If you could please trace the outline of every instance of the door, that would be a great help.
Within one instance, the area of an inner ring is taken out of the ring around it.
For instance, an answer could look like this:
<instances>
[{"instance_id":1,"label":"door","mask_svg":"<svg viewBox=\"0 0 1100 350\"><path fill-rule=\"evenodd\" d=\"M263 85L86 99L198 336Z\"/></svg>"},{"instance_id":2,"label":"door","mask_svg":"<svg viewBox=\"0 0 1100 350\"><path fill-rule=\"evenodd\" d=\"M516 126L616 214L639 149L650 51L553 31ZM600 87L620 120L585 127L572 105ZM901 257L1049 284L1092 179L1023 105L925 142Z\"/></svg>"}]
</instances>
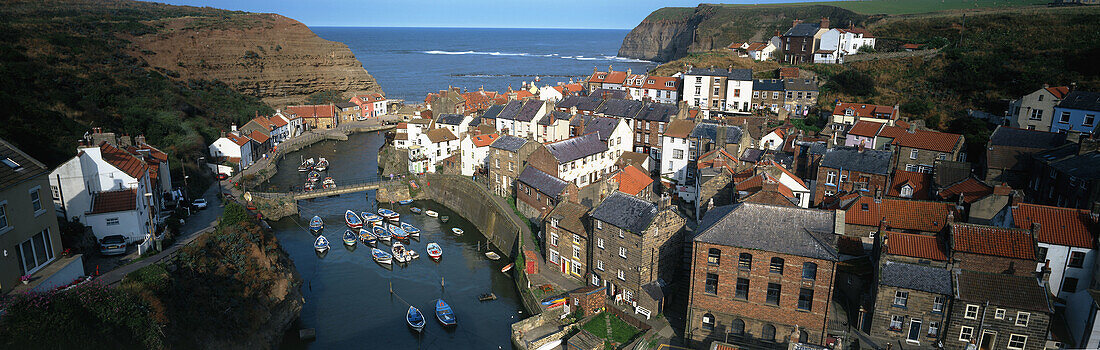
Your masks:
<instances>
[{"instance_id":1,"label":"door","mask_svg":"<svg viewBox=\"0 0 1100 350\"><path fill-rule=\"evenodd\" d=\"M992 332L983 332L979 345L979 350L991 350L994 348L996 333Z\"/></svg>"},{"instance_id":2,"label":"door","mask_svg":"<svg viewBox=\"0 0 1100 350\"><path fill-rule=\"evenodd\" d=\"M920 332L922 324L921 320L917 319L912 319L910 323L909 331L906 340L913 343L919 343Z\"/></svg>"}]
</instances>

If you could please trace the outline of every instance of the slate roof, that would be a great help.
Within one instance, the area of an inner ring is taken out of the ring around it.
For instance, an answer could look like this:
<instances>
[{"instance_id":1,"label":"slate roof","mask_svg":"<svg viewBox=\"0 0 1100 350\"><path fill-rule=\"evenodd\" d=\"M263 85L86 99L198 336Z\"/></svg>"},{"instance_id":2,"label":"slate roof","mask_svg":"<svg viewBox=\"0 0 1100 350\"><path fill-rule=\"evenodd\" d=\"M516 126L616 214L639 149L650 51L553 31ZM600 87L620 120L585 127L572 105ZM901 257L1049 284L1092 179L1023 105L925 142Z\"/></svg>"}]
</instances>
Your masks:
<instances>
[{"instance_id":1,"label":"slate roof","mask_svg":"<svg viewBox=\"0 0 1100 350\"><path fill-rule=\"evenodd\" d=\"M785 207L754 203L739 203L712 209L704 216L699 233L693 241L790 254L805 257L834 261L838 261L837 239L834 233L834 215L833 211Z\"/></svg>"},{"instance_id":2,"label":"slate roof","mask_svg":"<svg viewBox=\"0 0 1100 350\"><path fill-rule=\"evenodd\" d=\"M726 144L738 144L742 137L742 129L737 126L726 126L713 123L698 123L694 128L689 136L696 139L706 139L712 142L717 142L718 129L724 127L726 130Z\"/></svg>"},{"instance_id":3,"label":"slate roof","mask_svg":"<svg viewBox=\"0 0 1100 350\"><path fill-rule=\"evenodd\" d=\"M526 166L516 180L526 184L547 195L557 200L562 191L566 188L569 183L554 176L546 173L532 166Z\"/></svg>"},{"instance_id":4,"label":"slate roof","mask_svg":"<svg viewBox=\"0 0 1100 350\"><path fill-rule=\"evenodd\" d=\"M678 106L673 104L669 104L650 102L645 104L642 110L637 114L636 119L640 120L651 121L667 122L674 116L678 114L679 110Z\"/></svg>"},{"instance_id":5,"label":"slate roof","mask_svg":"<svg viewBox=\"0 0 1100 350\"><path fill-rule=\"evenodd\" d=\"M627 91L623 90L607 89L602 88L598 88L590 92L589 96L596 98L607 99L629 99L630 97Z\"/></svg>"},{"instance_id":6,"label":"slate roof","mask_svg":"<svg viewBox=\"0 0 1100 350\"><path fill-rule=\"evenodd\" d=\"M1091 249L1095 247L1097 220L1088 210L1038 205L1034 204L1021 203L1015 208L1011 208L1013 227L1030 230L1033 223L1039 223L1038 241L1049 244L1086 248Z\"/></svg>"},{"instance_id":7,"label":"slate roof","mask_svg":"<svg viewBox=\"0 0 1100 350\"><path fill-rule=\"evenodd\" d=\"M1027 277L1003 274L996 274L964 270L958 270L954 273L957 289L956 298L962 301L967 301L979 303L984 303L988 301L991 305L1021 309L1046 313L1052 313L1046 291L1034 277Z\"/></svg>"},{"instance_id":8,"label":"slate roof","mask_svg":"<svg viewBox=\"0 0 1100 350\"><path fill-rule=\"evenodd\" d=\"M456 140L458 139L448 128L440 128L432 129L425 134L431 142L434 143Z\"/></svg>"},{"instance_id":9,"label":"slate roof","mask_svg":"<svg viewBox=\"0 0 1100 350\"><path fill-rule=\"evenodd\" d=\"M602 141L597 132L552 143L546 145L547 150L551 153L558 162L562 164L606 151L608 150L607 142Z\"/></svg>"},{"instance_id":10,"label":"slate roof","mask_svg":"<svg viewBox=\"0 0 1100 350\"><path fill-rule=\"evenodd\" d=\"M749 148L744 151L739 159L741 161L750 162L754 163L759 161L762 157L765 152L764 150L753 148Z\"/></svg>"},{"instance_id":11,"label":"slate roof","mask_svg":"<svg viewBox=\"0 0 1100 350\"><path fill-rule=\"evenodd\" d=\"M814 22L815 23L804 22L793 26L786 32L785 32L783 36L793 37L796 36L814 36L820 28L820 23Z\"/></svg>"},{"instance_id":12,"label":"slate roof","mask_svg":"<svg viewBox=\"0 0 1100 350\"><path fill-rule=\"evenodd\" d=\"M604 103L595 112L603 115L622 118L635 118L644 107L645 103L641 101L620 99L609 99Z\"/></svg>"},{"instance_id":13,"label":"slate roof","mask_svg":"<svg viewBox=\"0 0 1100 350\"><path fill-rule=\"evenodd\" d=\"M947 269L943 268L890 261L886 261L881 268L879 278L880 283L884 285L897 287L945 295L953 295L951 276L951 271Z\"/></svg>"},{"instance_id":14,"label":"slate roof","mask_svg":"<svg viewBox=\"0 0 1100 350\"><path fill-rule=\"evenodd\" d=\"M578 110L587 111L594 111L601 107L599 106L604 103L604 100L597 95L591 96L569 96L565 97L556 104L556 108L561 108L568 109L575 106Z\"/></svg>"},{"instance_id":15,"label":"slate roof","mask_svg":"<svg viewBox=\"0 0 1100 350\"><path fill-rule=\"evenodd\" d=\"M337 102L339 103L335 103L335 106L340 109L345 109L354 107L358 106L357 104L349 102Z\"/></svg>"},{"instance_id":16,"label":"slate roof","mask_svg":"<svg viewBox=\"0 0 1100 350\"><path fill-rule=\"evenodd\" d=\"M813 80L804 78L789 78L784 80L784 89L790 91L817 91L818 87L817 82Z\"/></svg>"},{"instance_id":17,"label":"slate roof","mask_svg":"<svg viewBox=\"0 0 1100 350\"><path fill-rule=\"evenodd\" d=\"M483 118L495 119L502 112L506 105L493 105L487 109L482 115L482 119Z\"/></svg>"},{"instance_id":18,"label":"slate roof","mask_svg":"<svg viewBox=\"0 0 1100 350\"><path fill-rule=\"evenodd\" d=\"M1036 154L1035 157L1049 166L1063 173L1082 179L1096 179L1100 178L1100 152L1094 151L1078 155L1079 145L1072 143Z\"/></svg>"},{"instance_id":19,"label":"slate roof","mask_svg":"<svg viewBox=\"0 0 1100 350\"><path fill-rule=\"evenodd\" d=\"M496 115L496 119L502 119L517 120L517 117L524 104L524 101L513 100L508 102L501 111L501 112Z\"/></svg>"},{"instance_id":20,"label":"slate roof","mask_svg":"<svg viewBox=\"0 0 1100 350\"><path fill-rule=\"evenodd\" d=\"M571 116L569 113L555 110L548 113L543 116L537 123L537 124L546 126L550 126L558 120L563 120L568 121Z\"/></svg>"},{"instance_id":21,"label":"slate roof","mask_svg":"<svg viewBox=\"0 0 1100 350\"><path fill-rule=\"evenodd\" d=\"M588 115L579 114L575 116L570 120L570 126L574 126L583 127L588 123L588 121L595 117Z\"/></svg>"},{"instance_id":22,"label":"slate roof","mask_svg":"<svg viewBox=\"0 0 1100 350\"><path fill-rule=\"evenodd\" d=\"M893 153L889 151L865 149L861 153L857 147L840 147L838 146L827 150L821 160L820 167L824 167L836 169L840 169L865 173L884 175L889 174L891 168L890 163Z\"/></svg>"},{"instance_id":23,"label":"slate roof","mask_svg":"<svg viewBox=\"0 0 1100 350\"><path fill-rule=\"evenodd\" d=\"M991 135L989 140L992 146L1006 146L1041 149L1047 149L1057 147L1063 145L1066 141L1067 134L1015 128L1004 126L998 126Z\"/></svg>"},{"instance_id":24,"label":"slate roof","mask_svg":"<svg viewBox=\"0 0 1100 350\"><path fill-rule=\"evenodd\" d=\"M583 221L584 216L587 214L589 209L585 206L580 204L567 201L561 201L548 215L549 218L554 218L558 220L557 226L570 232L584 237L588 237L588 232L585 228Z\"/></svg>"},{"instance_id":25,"label":"slate roof","mask_svg":"<svg viewBox=\"0 0 1100 350\"><path fill-rule=\"evenodd\" d=\"M679 138L685 138L694 130L695 124L691 121L682 119L678 119L673 121L667 125L665 131L664 136L674 137Z\"/></svg>"},{"instance_id":26,"label":"slate roof","mask_svg":"<svg viewBox=\"0 0 1100 350\"><path fill-rule=\"evenodd\" d=\"M709 76L726 77L733 80L749 81L753 80L752 75L752 69L733 69L731 70L725 69L697 68L693 68L683 75L687 75L702 76Z\"/></svg>"},{"instance_id":27,"label":"slate roof","mask_svg":"<svg viewBox=\"0 0 1100 350\"><path fill-rule=\"evenodd\" d=\"M528 122L532 121L534 119L545 102L545 101L534 99L524 101L522 108L519 110L515 116L515 120L519 121Z\"/></svg>"},{"instance_id":28,"label":"slate roof","mask_svg":"<svg viewBox=\"0 0 1100 350\"><path fill-rule=\"evenodd\" d=\"M124 211L136 210L136 205L137 189L127 189L123 190L107 191L93 193L91 210L86 214L99 214Z\"/></svg>"},{"instance_id":29,"label":"slate roof","mask_svg":"<svg viewBox=\"0 0 1100 350\"><path fill-rule=\"evenodd\" d=\"M441 114L437 117L436 122L440 124L453 125L460 125L465 118L465 116L460 114L453 114L449 113L447 114Z\"/></svg>"},{"instance_id":30,"label":"slate roof","mask_svg":"<svg viewBox=\"0 0 1100 350\"><path fill-rule=\"evenodd\" d=\"M647 229L657 215L658 211L656 205L652 203L617 191L608 197L597 207L589 215L596 219L614 226L639 235Z\"/></svg>"},{"instance_id":31,"label":"slate roof","mask_svg":"<svg viewBox=\"0 0 1100 350\"><path fill-rule=\"evenodd\" d=\"M4 189L22 182L39 176L48 173L49 169L43 164L31 157L3 139L0 139L0 160L10 159L16 166L15 168L4 165L0 165L0 189Z\"/></svg>"},{"instance_id":32,"label":"slate roof","mask_svg":"<svg viewBox=\"0 0 1100 350\"><path fill-rule=\"evenodd\" d=\"M783 80L779 79L757 79L753 84L753 91L784 91L784 87Z\"/></svg>"},{"instance_id":33,"label":"slate roof","mask_svg":"<svg viewBox=\"0 0 1100 350\"><path fill-rule=\"evenodd\" d=\"M518 151L521 147L527 143L528 141L525 139L510 135L502 136L491 144L490 147L509 151L514 152Z\"/></svg>"},{"instance_id":34,"label":"slate roof","mask_svg":"<svg viewBox=\"0 0 1100 350\"><path fill-rule=\"evenodd\" d=\"M947 261L946 248L943 243L937 236L931 235L914 234L886 231L886 238L887 254L905 256L917 258L941 261Z\"/></svg>"},{"instance_id":35,"label":"slate roof","mask_svg":"<svg viewBox=\"0 0 1100 350\"><path fill-rule=\"evenodd\" d=\"M1082 91L1070 91L1065 97L1056 107L1061 108L1095 111L1100 111L1100 93L1096 92Z\"/></svg>"},{"instance_id":36,"label":"slate roof","mask_svg":"<svg viewBox=\"0 0 1100 350\"><path fill-rule=\"evenodd\" d=\"M938 160L934 163L933 182L935 186L942 188L966 179L970 177L971 171L971 164L967 162L948 161L942 160Z\"/></svg>"},{"instance_id":37,"label":"slate roof","mask_svg":"<svg viewBox=\"0 0 1100 350\"><path fill-rule=\"evenodd\" d=\"M1035 243L1029 231L1025 230L996 227L955 222L951 226L953 251L1030 260L1035 259Z\"/></svg>"}]
</instances>

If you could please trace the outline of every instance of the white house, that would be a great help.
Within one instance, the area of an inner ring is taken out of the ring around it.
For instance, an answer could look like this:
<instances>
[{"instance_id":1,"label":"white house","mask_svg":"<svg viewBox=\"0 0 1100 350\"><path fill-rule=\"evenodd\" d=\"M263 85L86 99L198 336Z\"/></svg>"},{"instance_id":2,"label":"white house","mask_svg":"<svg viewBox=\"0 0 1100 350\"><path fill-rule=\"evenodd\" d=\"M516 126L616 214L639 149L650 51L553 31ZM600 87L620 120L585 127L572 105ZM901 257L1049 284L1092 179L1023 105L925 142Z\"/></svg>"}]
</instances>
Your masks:
<instances>
[{"instance_id":1,"label":"white house","mask_svg":"<svg viewBox=\"0 0 1100 350\"><path fill-rule=\"evenodd\" d=\"M671 122L666 129L662 139L662 155L660 169L661 177L663 181L670 182L680 185L686 184L688 177L687 171L690 161L688 156L690 147L690 143L688 137L694 128L695 124L691 121L679 119Z\"/></svg>"},{"instance_id":2,"label":"white house","mask_svg":"<svg viewBox=\"0 0 1100 350\"><path fill-rule=\"evenodd\" d=\"M808 184L782 165L773 161L766 161L758 163L758 172L765 172L773 178L777 178L780 184L791 190L799 206L803 208L809 208L810 200L812 196Z\"/></svg>"},{"instance_id":3,"label":"white house","mask_svg":"<svg viewBox=\"0 0 1100 350\"><path fill-rule=\"evenodd\" d=\"M782 147L786 137L788 129L780 127L773 130L762 137L757 147L762 150L766 149L775 151Z\"/></svg>"},{"instance_id":4,"label":"white house","mask_svg":"<svg viewBox=\"0 0 1100 350\"><path fill-rule=\"evenodd\" d=\"M460 151L460 141L448 128L437 128L420 135L418 143L423 149L424 154L426 155L429 161L429 167L428 172L434 172L435 166L440 164L441 161Z\"/></svg>"},{"instance_id":5,"label":"white house","mask_svg":"<svg viewBox=\"0 0 1100 350\"><path fill-rule=\"evenodd\" d=\"M750 113L753 81L751 69L706 69L692 68L683 75L683 94L681 100L687 102L689 106L700 108L705 118L713 113L727 114L732 113L745 114Z\"/></svg>"},{"instance_id":6,"label":"white house","mask_svg":"<svg viewBox=\"0 0 1100 350\"><path fill-rule=\"evenodd\" d=\"M216 159L223 159L238 166L238 169L244 169L254 163L251 144L251 140L245 137L236 134L236 130L227 133L209 146L210 155Z\"/></svg>"},{"instance_id":7,"label":"white house","mask_svg":"<svg viewBox=\"0 0 1100 350\"><path fill-rule=\"evenodd\" d=\"M457 135L463 135L467 129L469 124L473 119L474 117L460 114L442 114L437 117L435 124L436 128L441 127L446 128L451 131L452 134Z\"/></svg>"},{"instance_id":8,"label":"white house","mask_svg":"<svg viewBox=\"0 0 1100 350\"><path fill-rule=\"evenodd\" d=\"M124 234L129 242L140 240L149 232L150 212L156 213L160 205L154 203L160 196L156 178L162 177L158 168L154 169L148 163L124 150L105 142L98 146L78 148L78 155L54 169L50 175L51 192L59 212L67 219L74 219L92 228L97 239L113 234Z\"/></svg>"},{"instance_id":9,"label":"white house","mask_svg":"<svg viewBox=\"0 0 1100 350\"><path fill-rule=\"evenodd\" d=\"M155 210L151 206L151 196L145 196L136 188L91 193L91 209L85 214L83 223L90 227L97 240L101 239L109 235L123 235L128 243L140 242L154 234L151 222L151 212Z\"/></svg>"},{"instance_id":10,"label":"white house","mask_svg":"<svg viewBox=\"0 0 1100 350\"><path fill-rule=\"evenodd\" d=\"M568 112L558 111L550 111L540 118L536 124L535 140L540 143L555 142L568 138L570 129L569 125L572 117Z\"/></svg>"},{"instance_id":11,"label":"white house","mask_svg":"<svg viewBox=\"0 0 1100 350\"><path fill-rule=\"evenodd\" d=\"M814 58L814 63L843 63L843 57L849 55L858 53L861 48L865 46L873 49L875 45L875 38L864 29L856 28L843 29L841 28L831 28L822 33L818 49L815 53Z\"/></svg>"},{"instance_id":12,"label":"white house","mask_svg":"<svg viewBox=\"0 0 1100 350\"><path fill-rule=\"evenodd\" d=\"M625 152L629 152L633 149L632 136L632 131L626 119L621 118L593 117L584 126L581 135L585 135L595 133L599 134L599 139L607 145L614 155L616 159Z\"/></svg>"},{"instance_id":13,"label":"white house","mask_svg":"<svg viewBox=\"0 0 1100 350\"><path fill-rule=\"evenodd\" d=\"M503 135L511 135L528 139L534 140L538 121L549 112L548 104L544 101L535 99L531 99L523 101L511 101L504 106L500 113L496 115L495 122L496 129Z\"/></svg>"},{"instance_id":14,"label":"white house","mask_svg":"<svg viewBox=\"0 0 1100 350\"><path fill-rule=\"evenodd\" d=\"M767 42L757 42L735 43L729 47L740 56L744 57L748 57L754 60L761 61L770 60L775 52L778 46L769 41Z\"/></svg>"},{"instance_id":15,"label":"white house","mask_svg":"<svg viewBox=\"0 0 1100 350\"><path fill-rule=\"evenodd\" d=\"M495 133L484 135L473 135L467 134L462 140L460 144L461 158L461 174L465 176L472 176L476 173L478 168L486 167L488 163L489 147L500 135Z\"/></svg>"},{"instance_id":16,"label":"white house","mask_svg":"<svg viewBox=\"0 0 1100 350\"><path fill-rule=\"evenodd\" d=\"M545 152L548 152L557 167L557 177L565 181L574 183L580 188L597 181L607 174L613 171L619 155L605 143L597 133L590 133L585 135L545 145ZM530 159L534 160L537 154L544 151L540 149L535 152Z\"/></svg>"}]
</instances>

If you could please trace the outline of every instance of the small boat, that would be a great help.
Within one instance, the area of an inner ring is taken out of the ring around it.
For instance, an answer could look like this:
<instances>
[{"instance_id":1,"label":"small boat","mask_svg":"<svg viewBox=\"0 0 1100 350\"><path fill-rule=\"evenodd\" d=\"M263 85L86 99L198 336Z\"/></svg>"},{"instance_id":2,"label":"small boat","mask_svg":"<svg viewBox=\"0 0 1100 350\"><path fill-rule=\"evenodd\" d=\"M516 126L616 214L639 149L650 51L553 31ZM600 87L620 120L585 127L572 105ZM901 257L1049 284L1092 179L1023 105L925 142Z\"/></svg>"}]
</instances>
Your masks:
<instances>
[{"instance_id":1,"label":"small boat","mask_svg":"<svg viewBox=\"0 0 1100 350\"><path fill-rule=\"evenodd\" d=\"M334 189L337 187L335 181L330 177L326 177L322 182L323 188L326 189Z\"/></svg>"},{"instance_id":2,"label":"small boat","mask_svg":"<svg viewBox=\"0 0 1100 350\"><path fill-rule=\"evenodd\" d=\"M406 251L407 261L412 261L410 260L418 259L420 256L416 251L412 250L408 250Z\"/></svg>"},{"instance_id":3,"label":"small boat","mask_svg":"<svg viewBox=\"0 0 1100 350\"><path fill-rule=\"evenodd\" d=\"M491 260L496 260L500 259L500 256L496 253L491 251L486 253L485 252L485 256Z\"/></svg>"},{"instance_id":4,"label":"small boat","mask_svg":"<svg viewBox=\"0 0 1100 350\"><path fill-rule=\"evenodd\" d=\"M411 199L406 199L408 200L404 200L397 202L402 205L407 205L412 203L414 201Z\"/></svg>"},{"instance_id":5,"label":"small boat","mask_svg":"<svg viewBox=\"0 0 1100 350\"><path fill-rule=\"evenodd\" d=\"M373 226L372 229L374 235L376 239L383 241L390 241L391 237L390 233L380 226Z\"/></svg>"},{"instance_id":6,"label":"small boat","mask_svg":"<svg viewBox=\"0 0 1100 350\"><path fill-rule=\"evenodd\" d=\"M309 192L314 190L315 188L315 184L311 182L306 182L303 186L304 191Z\"/></svg>"},{"instance_id":7,"label":"small boat","mask_svg":"<svg viewBox=\"0 0 1100 350\"><path fill-rule=\"evenodd\" d=\"M437 320L444 326L456 326L456 319L453 311L451 307L442 299L438 299L435 308Z\"/></svg>"},{"instance_id":8,"label":"small boat","mask_svg":"<svg viewBox=\"0 0 1100 350\"><path fill-rule=\"evenodd\" d=\"M417 236L420 234L421 230L418 228L410 224L405 222L401 222L400 224L400 228L407 232L409 236Z\"/></svg>"},{"instance_id":9,"label":"small boat","mask_svg":"<svg viewBox=\"0 0 1100 350\"><path fill-rule=\"evenodd\" d=\"M412 207L411 206L410 211L415 214L421 214L423 210L418 207Z\"/></svg>"},{"instance_id":10,"label":"small boat","mask_svg":"<svg viewBox=\"0 0 1100 350\"><path fill-rule=\"evenodd\" d=\"M464 232L465 231L459 228L456 227L451 229L454 234L457 235L462 235Z\"/></svg>"},{"instance_id":11,"label":"small boat","mask_svg":"<svg viewBox=\"0 0 1100 350\"><path fill-rule=\"evenodd\" d=\"M506 273L511 270L514 266L514 263L509 263L508 265L504 266L501 270L502 273Z\"/></svg>"},{"instance_id":12,"label":"small boat","mask_svg":"<svg viewBox=\"0 0 1100 350\"><path fill-rule=\"evenodd\" d=\"M407 322L409 326L413 329L418 332L422 331L425 325L425 320L423 315L416 307L410 306L406 316Z\"/></svg>"},{"instance_id":13,"label":"small boat","mask_svg":"<svg viewBox=\"0 0 1100 350\"><path fill-rule=\"evenodd\" d=\"M391 250L393 257L393 259L400 263L403 263L407 261L407 253L405 249L405 246L398 241L394 241Z\"/></svg>"},{"instance_id":14,"label":"small boat","mask_svg":"<svg viewBox=\"0 0 1100 350\"><path fill-rule=\"evenodd\" d=\"M388 220L398 220L400 216L398 213L392 210L383 208L379 208L381 209L378 209L378 214L382 217Z\"/></svg>"},{"instance_id":15,"label":"small boat","mask_svg":"<svg viewBox=\"0 0 1100 350\"><path fill-rule=\"evenodd\" d=\"M426 215L434 218L439 216L439 215L436 211L430 210L425 210L424 213Z\"/></svg>"},{"instance_id":16,"label":"small boat","mask_svg":"<svg viewBox=\"0 0 1100 350\"><path fill-rule=\"evenodd\" d=\"M345 245L355 245L357 241L357 236L350 230L346 230L342 238Z\"/></svg>"},{"instance_id":17,"label":"small boat","mask_svg":"<svg viewBox=\"0 0 1100 350\"><path fill-rule=\"evenodd\" d=\"M311 220L309 224L309 229L314 232L318 232L322 230L324 226L323 221L319 216L314 216Z\"/></svg>"},{"instance_id":18,"label":"small boat","mask_svg":"<svg viewBox=\"0 0 1100 350\"><path fill-rule=\"evenodd\" d=\"M308 173L306 181L311 182L315 182L319 180L320 178L320 173L315 170L313 170Z\"/></svg>"},{"instance_id":19,"label":"small boat","mask_svg":"<svg viewBox=\"0 0 1100 350\"><path fill-rule=\"evenodd\" d=\"M445 223L449 221L449 216L441 216L440 218L441 222Z\"/></svg>"},{"instance_id":20,"label":"small boat","mask_svg":"<svg viewBox=\"0 0 1100 350\"><path fill-rule=\"evenodd\" d=\"M401 239L407 239L409 235L410 234L399 226L395 225L387 225L390 232L393 236L394 238Z\"/></svg>"},{"instance_id":21,"label":"small boat","mask_svg":"<svg viewBox=\"0 0 1100 350\"><path fill-rule=\"evenodd\" d=\"M323 157L320 157L316 164L315 164L313 168L317 171L326 171L329 165L329 163L327 159Z\"/></svg>"},{"instance_id":22,"label":"small boat","mask_svg":"<svg viewBox=\"0 0 1100 350\"><path fill-rule=\"evenodd\" d=\"M493 293L489 292L491 293L485 293L478 296L479 301L483 301L481 302L487 301L496 300L497 296Z\"/></svg>"},{"instance_id":23,"label":"small boat","mask_svg":"<svg viewBox=\"0 0 1100 350\"><path fill-rule=\"evenodd\" d=\"M315 241L314 248L319 252L328 250L330 246L328 241L323 235L319 235Z\"/></svg>"},{"instance_id":24,"label":"small boat","mask_svg":"<svg viewBox=\"0 0 1100 350\"><path fill-rule=\"evenodd\" d=\"M567 295L555 295L543 299L540 303L544 306L548 307L552 307L559 304L563 304L567 299Z\"/></svg>"},{"instance_id":25,"label":"small boat","mask_svg":"<svg viewBox=\"0 0 1100 350\"><path fill-rule=\"evenodd\" d=\"M346 223L348 227L357 229L363 227L363 222L357 214L350 210L345 211L345 217Z\"/></svg>"},{"instance_id":26,"label":"small boat","mask_svg":"<svg viewBox=\"0 0 1100 350\"><path fill-rule=\"evenodd\" d=\"M427 244L426 250L429 256L433 259L440 259L442 254L441 247L436 243L432 242Z\"/></svg>"},{"instance_id":27,"label":"small boat","mask_svg":"<svg viewBox=\"0 0 1100 350\"><path fill-rule=\"evenodd\" d=\"M376 248L372 248L372 256L375 261L381 263L388 264L392 263L392 255L380 249Z\"/></svg>"},{"instance_id":28,"label":"small boat","mask_svg":"<svg viewBox=\"0 0 1100 350\"><path fill-rule=\"evenodd\" d=\"M365 222L372 223L378 223L382 221L383 219L382 217L376 214L368 212L362 212L362 218Z\"/></svg>"},{"instance_id":29,"label":"small boat","mask_svg":"<svg viewBox=\"0 0 1100 350\"><path fill-rule=\"evenodd\" d=\"M298 168L299 173L300 172L304 172L308 171L312 169L314 164L314 160L313 158L309 158L302 162Z\"/></svg>"},{"instance_id":30,"label":"small boat","mask_svg":"<svg viewBox=\"0 0 1100 350\"><path fill-rule=\"evenodd\" d=\"M375 236L369 230L364 228L360 228L358 237L359 241L366 245L375 245L377 240Z\"/></svg>"}]
</instances>

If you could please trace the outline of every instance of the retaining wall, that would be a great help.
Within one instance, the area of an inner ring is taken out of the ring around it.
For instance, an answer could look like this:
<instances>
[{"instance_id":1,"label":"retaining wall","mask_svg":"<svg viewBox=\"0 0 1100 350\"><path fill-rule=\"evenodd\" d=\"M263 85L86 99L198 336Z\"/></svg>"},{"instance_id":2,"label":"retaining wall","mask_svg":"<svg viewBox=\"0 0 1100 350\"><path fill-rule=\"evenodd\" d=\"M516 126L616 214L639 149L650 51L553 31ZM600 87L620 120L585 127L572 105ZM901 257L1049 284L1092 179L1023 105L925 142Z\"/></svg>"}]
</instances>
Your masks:
<instances>
[{"instance_id":1,"label":"retaining wall","mask_svg":"<svg viewBox=\"0 0 1100 350\"><path fill-rule=\"evenodd\" d=\"M431 200L444 205L475 225L500 252L509 257L514 257L518 252L516 245L520 234L530 237L530 230L503 200L493 195L486 189L479 184L466 177L454 175L427 174L420 179L427 180L430 185L424 186L416 198L421 199Z\"/></svg>"}]
</instances>

